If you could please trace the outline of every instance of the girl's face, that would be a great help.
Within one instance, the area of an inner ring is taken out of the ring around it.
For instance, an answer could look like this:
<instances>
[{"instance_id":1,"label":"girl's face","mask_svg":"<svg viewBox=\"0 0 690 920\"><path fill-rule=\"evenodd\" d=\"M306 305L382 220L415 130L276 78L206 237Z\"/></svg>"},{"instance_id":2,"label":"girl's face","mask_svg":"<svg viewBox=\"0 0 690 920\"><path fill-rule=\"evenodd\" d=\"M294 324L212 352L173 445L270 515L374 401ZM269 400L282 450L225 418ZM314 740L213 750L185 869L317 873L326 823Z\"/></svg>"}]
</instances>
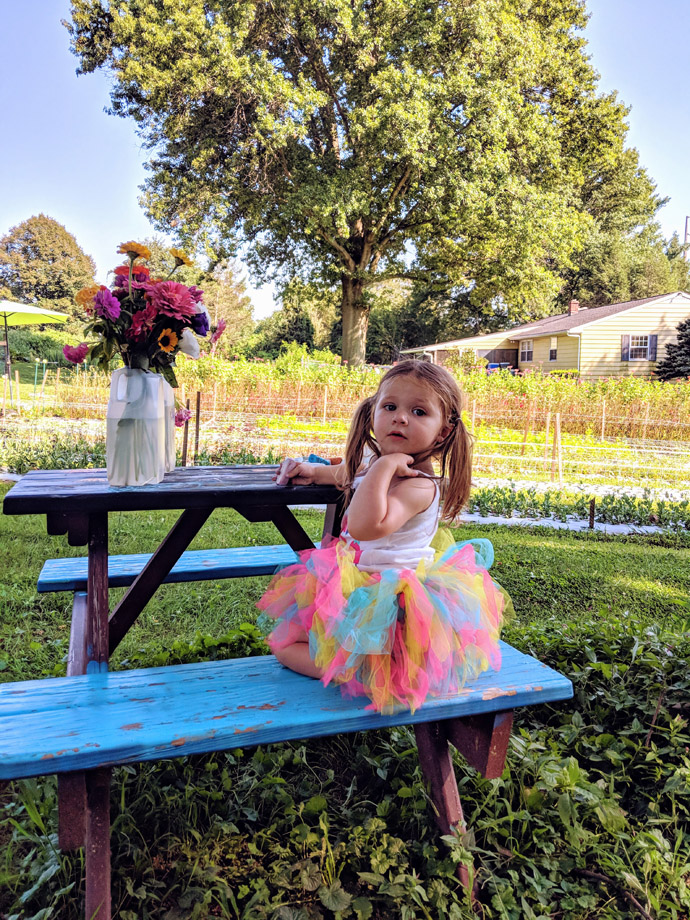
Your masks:
<instances>
[{"instance_id":1,"label":"girl's face","mask_svg":"<svg viewBox=\"0 0 690 920\"><path fill-rule=\"evenodd\" d=\"M384 383L379 392L373 413L373 431L382 455L400 452L415 456L429 450L441 442L451 430L444 415L440 400L429 387L410 376L398 376Z\"/></svg>"}]
</instances>

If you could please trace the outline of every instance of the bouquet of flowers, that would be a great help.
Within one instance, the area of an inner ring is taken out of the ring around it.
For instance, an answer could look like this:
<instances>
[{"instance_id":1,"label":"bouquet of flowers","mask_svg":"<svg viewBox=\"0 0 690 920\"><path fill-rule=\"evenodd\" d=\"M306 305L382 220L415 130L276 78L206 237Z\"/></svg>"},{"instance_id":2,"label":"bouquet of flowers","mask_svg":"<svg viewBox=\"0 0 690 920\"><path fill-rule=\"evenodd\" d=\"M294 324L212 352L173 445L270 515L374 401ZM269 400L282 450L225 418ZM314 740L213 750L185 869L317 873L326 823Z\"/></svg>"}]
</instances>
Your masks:
<instances>
[{"instance_id":1,"label":"bouquet of flowers","mask_svg":"<svg viewBox=\"0 0 690 920\"><path fill-rule=\"evenodd\" d=\"M181 352L193 358L199 358L200 349L196 336L206 337L210 329L210 317L202 302L203 291L193 285L189 286L170 279L179 266L193 264L185 254L175 249L171 250L176 264L166 279L152 278L145 263L151 257L147 246L133 242L120 244L118 252L127 256L127 262L115 268L112 288L97 284L76 294L76 301L91 317L85 329L86 335L96 337L91 344L85 342L76 347L66 346L62 351L72 363L82 363L88 355L90 361L105 370L109 369L111 360L118 352L126 367L159 372L174 388L178 385L173 369L176 355Z\"/></svg>"}]
</instances>

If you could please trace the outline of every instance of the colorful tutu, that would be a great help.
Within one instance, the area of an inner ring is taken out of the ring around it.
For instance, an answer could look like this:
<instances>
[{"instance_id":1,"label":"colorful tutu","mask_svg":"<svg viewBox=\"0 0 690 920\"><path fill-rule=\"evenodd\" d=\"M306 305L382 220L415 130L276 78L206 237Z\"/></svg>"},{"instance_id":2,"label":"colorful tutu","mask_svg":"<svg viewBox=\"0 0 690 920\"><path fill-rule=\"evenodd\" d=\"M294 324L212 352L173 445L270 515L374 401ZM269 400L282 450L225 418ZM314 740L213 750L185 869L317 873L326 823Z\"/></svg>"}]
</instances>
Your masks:
<instances>
[{"instance_id":1,"label":"colorful tutu","mask_svg":"<svg viewBox=\"0 0 690 920\"><path fill-rule=\"evenodd\" d=\"M427 566L422 562L415 571L408 569L368 573L357 569L359 546L342 537L323 547L300 552L300 561L277 573L257 606L277 622L267 641L274 652L308 636L310 657L323 672L323 683L338 682L345 696L369 696L372 708L387 714L405 708L416 710L428 697L450 695L488 668L500 669L499 633L503 621L512 604L507 594L487 573L493 561L493 546L483 538L456 544L447 531L440 530L435 538L436 558Z\"/></svg>"}]
</instances>

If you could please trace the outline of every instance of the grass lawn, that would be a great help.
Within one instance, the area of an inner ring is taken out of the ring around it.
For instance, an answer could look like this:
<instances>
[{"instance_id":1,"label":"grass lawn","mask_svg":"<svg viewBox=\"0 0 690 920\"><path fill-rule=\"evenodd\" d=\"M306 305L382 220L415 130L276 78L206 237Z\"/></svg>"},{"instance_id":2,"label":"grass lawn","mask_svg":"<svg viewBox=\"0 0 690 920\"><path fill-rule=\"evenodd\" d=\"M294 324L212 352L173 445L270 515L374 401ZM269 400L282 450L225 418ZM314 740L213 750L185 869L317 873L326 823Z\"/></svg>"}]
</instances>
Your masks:
<instances>
[{"instance_id":1,"label":"grass lawn","mask_svg":"<svg viewBox=\"0 0 690 920\"><path fill-rule=\"evenodd\" d=\"M686 920L690 915L690 649L687 625L690 615L690 534L618 537L546 529L468 525L455 530L457 540L486 535L497 553L493 573L513 597L516 613L504 632L506 639L569 675L575 686L575 700L518 712L506 768L500 780L484 781L459 759L455 767L472 838L438 841L410 730L400 729L119 768L113 772L113 916L122 920L228 917L249 920L529 920ZM44 559L64 555L84 555L84 547L69 548L64 537L47 537L44 517L0 517L0 681L61 673L67 648L72 595L37 595L35 584ZM76 920L80 915L82 858L55 849L56 783L50 779L15 782L0 793L0 915L24 920ZM267 578L163 587L118 650L113 666L156 663L175 641L192 653L210 637L222 637L255 617L255 605ZM153 550L178 516L173 512L110 515L110 550L114 553ZM193 549L281 542L271 524L248 524L234 512L218 509L193 543ZM468 853L472 852L480 886L479 906L473 910L456 880L455 867ZM304 511L298 516L313 539L320 534L322 515Z\"/></svg>"},{"instance_id":2,"label":"grass lawn","mask_svg":"<svg viewBox=\"0 0 690 920\"><path fill-rule=\"evenodd\" d=\"M677 534L652 537L609 537L598 534L577 534L545 528L512 528L471 524L453 531L457 540L480 536L493 540L496 557L492 573L513 597L516 615L507 628L507 638L519 648L521 627L555 617L565 624L631 612L644 622L677 626L690 616L689 534ZM64 537L47 537L44 516L0 516L0 543L4 549L0 591L0 679L23 679L54 671L66 652L72 603L72 593L40 595L35 590L36 581L44 560L66 555L85 555L85 547L69 547ZM267 577L163 586L119 648L114 663L135 654L139 662L165 648L172 638L190 642L198 631L215 637L256 618L255 604L268 581ZM110 552L118 553L153 551L177 518L176 512L110 514ZM192 544L197 549L283 542L271 524L249 524L235 512L218 508ZM299 512L299 519L314 540L319 537L323 518L319 512ZM121 589L111 591L113 605L125 591ZM1 486L0 495L4 495L9 486Z\"/></svg>"}]
</instances>

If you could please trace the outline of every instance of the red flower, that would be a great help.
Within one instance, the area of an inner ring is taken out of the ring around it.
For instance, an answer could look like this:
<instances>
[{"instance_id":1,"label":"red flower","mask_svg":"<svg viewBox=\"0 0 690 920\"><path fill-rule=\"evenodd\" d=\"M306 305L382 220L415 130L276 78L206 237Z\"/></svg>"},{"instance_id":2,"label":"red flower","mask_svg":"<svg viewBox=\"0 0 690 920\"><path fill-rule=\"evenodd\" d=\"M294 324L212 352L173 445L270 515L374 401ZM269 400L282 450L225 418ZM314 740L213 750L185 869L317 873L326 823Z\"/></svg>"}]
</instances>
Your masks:
<instances>
[{"instance_id":1,"label":"red flower","mask_svg":"<svg viewBox=\"0 0 690 920\"><path fill-rule=\"evenodd\" d=\"M132 316L131 327L127 330L126 334L129 339L137 342L144 341L152 329L157 315L156 308L150 303L142 310L136 311Z\"/></svg>"},{"instance_id":2,"label":"red flower","mask_svg":"<svg viewBox=\"0 0 690 920\"><path fill-rule=\"evenodd\" d=\"M80 364L84 361L89 350L89 345L86 343L82 343L78 346L64 346L63 353L66 359L75 364Z\"/></svg>"}]
</instances>

